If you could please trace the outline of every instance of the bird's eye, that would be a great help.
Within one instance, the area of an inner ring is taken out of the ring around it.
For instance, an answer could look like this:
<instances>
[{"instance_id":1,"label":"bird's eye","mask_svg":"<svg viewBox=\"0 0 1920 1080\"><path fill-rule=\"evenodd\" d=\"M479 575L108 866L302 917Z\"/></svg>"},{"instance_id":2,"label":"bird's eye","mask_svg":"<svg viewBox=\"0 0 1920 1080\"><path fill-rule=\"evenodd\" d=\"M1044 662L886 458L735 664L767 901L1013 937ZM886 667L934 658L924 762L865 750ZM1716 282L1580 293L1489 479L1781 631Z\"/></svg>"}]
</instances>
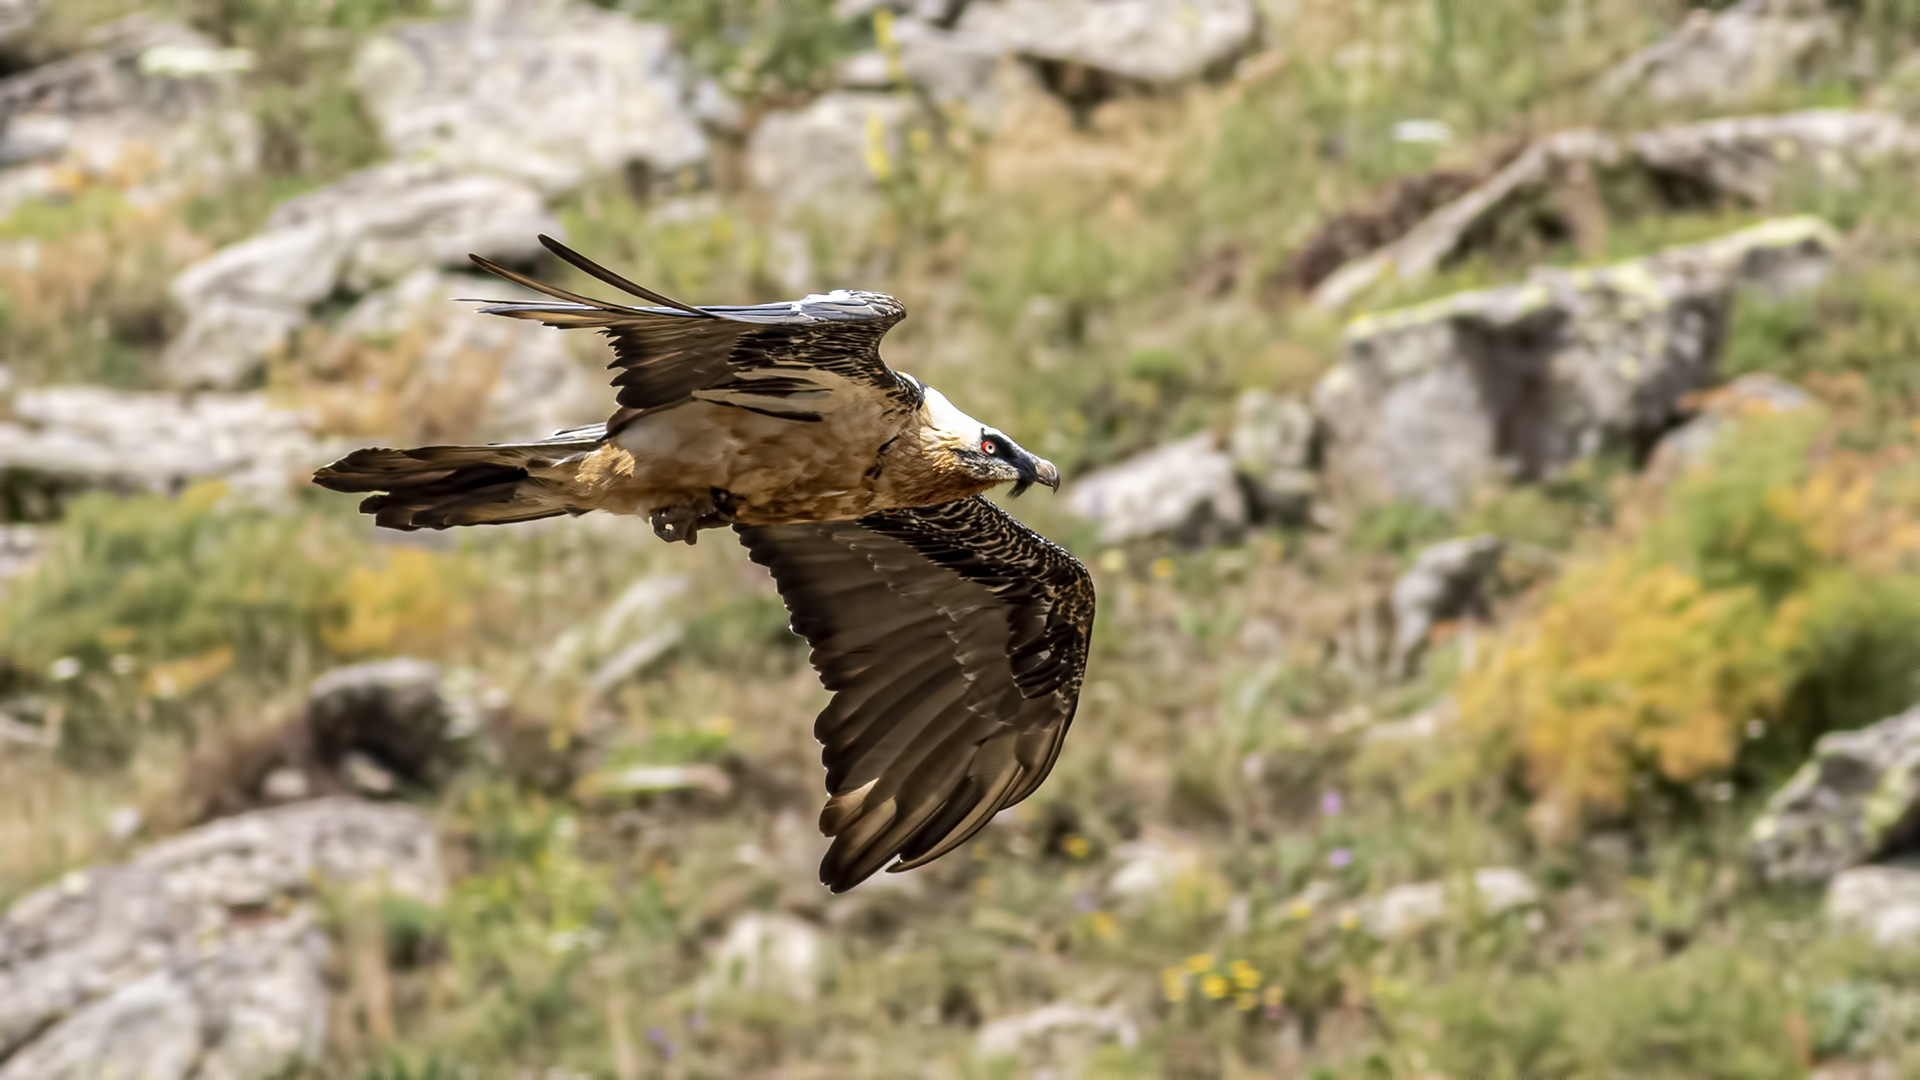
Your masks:
<instances>
[{"instance_id":1,"label":"bird's eye","mask_svg":"<svg viewBox=\"0 0 1920 1080\"><path fill-rule=\"evenodd\" d=\"M997 452L997 445L991 440L983 440L980 446L982 452L991 455Z\"/></svg>"}]
</instances>

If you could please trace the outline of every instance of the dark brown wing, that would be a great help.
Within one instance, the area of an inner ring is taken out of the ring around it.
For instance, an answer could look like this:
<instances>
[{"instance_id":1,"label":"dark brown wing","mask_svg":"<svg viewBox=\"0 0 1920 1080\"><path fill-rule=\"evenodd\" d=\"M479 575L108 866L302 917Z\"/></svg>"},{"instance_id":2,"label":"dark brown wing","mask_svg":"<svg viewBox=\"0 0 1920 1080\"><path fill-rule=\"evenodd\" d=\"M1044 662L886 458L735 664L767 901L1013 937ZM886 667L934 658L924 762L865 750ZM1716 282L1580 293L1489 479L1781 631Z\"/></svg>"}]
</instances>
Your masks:
<instances>
[{"instance_id":1,"label":"dark brown wing","mask_svg":"<svg viewBox=\"0 0 1920 1080\"><path fill-rule=\"evenodd\" d=\"M966 841L1002 809L1023 800L1044 780L1058 755L1079 698L1094 610L1093 583L1077 559L977 496L936 507L885 512L854 521L736 528L754 561L768 567L792 616L791 627L811 643L813 664L835 697L816 720L829 794L819 825L834 841L822 864L821 879L835 892L845 892L893 860L895 872L928 863Z\"/></svg>"},{"instance_id":2,"label":"dark brown wing","mask_svg":"<svg viewBox=\"0 0 1920 1080\"><path fill-rule=\"evenodd\" d=\"M559 328L597 327L613 341L619 409L607 426L610 434L641 413L698 398L794 420L817 421L848 394L885 393L911 408L919 407L920 384L889 369L878 353L880 338L905 315L901 304L884 294L842 290L782 303L735 307L694 308L641 287L544 235L540 241L566 261L604 282L658 306L634 307L589 298L536 280L473 255L475 264L497 276L554 298L550 301L488 303L484 313L534 320Z\"/></svg>"}]
</instances>

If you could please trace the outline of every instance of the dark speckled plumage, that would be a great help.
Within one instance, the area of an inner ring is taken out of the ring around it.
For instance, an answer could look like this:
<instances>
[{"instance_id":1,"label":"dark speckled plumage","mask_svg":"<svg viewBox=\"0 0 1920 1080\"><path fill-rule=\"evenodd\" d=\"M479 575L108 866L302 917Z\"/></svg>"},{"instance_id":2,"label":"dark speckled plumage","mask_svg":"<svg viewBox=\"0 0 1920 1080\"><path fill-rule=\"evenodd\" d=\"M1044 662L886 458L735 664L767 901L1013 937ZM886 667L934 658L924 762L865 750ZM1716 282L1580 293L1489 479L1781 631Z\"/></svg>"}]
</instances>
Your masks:
<instances>
[{"instance_id":1,"label":"dark speckled plumage","mask_svg":"<svg viewBox=\"0 0 1920 1080\"><path fill-rule=\"evenodd\" d=\"M850 889L896 858L895 871L923 865L966 841L999 811L1026 798L1045 779L1058 755L1079 699L1095 605L1091 580L1079 562L981 496L935 507L885 512L850 522L828 522L738 529L753 559L769 568L793 616L791 627L811 643L813 664L835 697L815 722L831 796L820 826L834 842L821 866L822 881L836 892Z\"/></svg>"}]
</instances>

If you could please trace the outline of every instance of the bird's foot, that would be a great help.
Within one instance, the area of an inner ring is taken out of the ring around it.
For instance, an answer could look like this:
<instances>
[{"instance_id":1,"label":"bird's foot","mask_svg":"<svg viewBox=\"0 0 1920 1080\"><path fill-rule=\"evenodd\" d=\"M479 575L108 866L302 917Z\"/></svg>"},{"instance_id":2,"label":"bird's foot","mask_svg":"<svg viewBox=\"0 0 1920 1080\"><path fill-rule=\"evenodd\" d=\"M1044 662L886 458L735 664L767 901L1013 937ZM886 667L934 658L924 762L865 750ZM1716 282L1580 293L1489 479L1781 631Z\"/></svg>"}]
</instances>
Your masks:
<instances>
[{"instance_id":1,"label":"bird's foot","mask_svg":"<svg viewBox=\"0 0 1920 1080\"><path fill-rule=\"evenodd\" d=\"M737 502L731 493L715 487L707 496L656 509L651 512L651 521L656 535L666 542L684 542L691 546L696 543L698 532L703 529L728 526L734 522Z\"/></svg>"}]
</instances>

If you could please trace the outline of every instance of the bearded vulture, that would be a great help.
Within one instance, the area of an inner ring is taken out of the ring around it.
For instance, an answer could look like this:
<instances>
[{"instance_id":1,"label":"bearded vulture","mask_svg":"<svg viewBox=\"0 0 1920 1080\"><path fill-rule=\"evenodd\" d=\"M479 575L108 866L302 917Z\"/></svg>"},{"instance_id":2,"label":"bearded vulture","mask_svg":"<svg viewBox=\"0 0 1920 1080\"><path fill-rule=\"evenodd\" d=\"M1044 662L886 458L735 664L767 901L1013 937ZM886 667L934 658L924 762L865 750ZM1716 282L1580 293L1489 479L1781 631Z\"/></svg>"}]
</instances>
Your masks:
<instances>
[{"instance_id":1,"label":"bearded vulture","mask_svg":"<svg viewBox=\"0 0 1920 1080\"><path fill-rule=\"evenodd\" d=\"M1043 782L1059 753L1079 698L1095 605L1091 579L1076 558L997 508L983 493L1001 484L1059 486L1056 468L955 407L940 392L885 364L877 346L905 309L884 294L839 290L784 303L699 309L651 292L543 235L546 248L591 276L650 305L634 306L589 299L473 256L478 267L552 299L486 303L481 312L566 328L595 327L612 341L618 408L607 422L524 443L359 450L316 472L315 482L335 491L373 493L359 507L381 526L402 530L516 522L594 511L647 515L661 539L693 544L702 529L731 525L754 561L769 570L832 700L815 721L829 790L819 827L832 840L820 879L837 894L884 868L897 872L926 864L957 847Z\"/></svg>"}]
</instances>

